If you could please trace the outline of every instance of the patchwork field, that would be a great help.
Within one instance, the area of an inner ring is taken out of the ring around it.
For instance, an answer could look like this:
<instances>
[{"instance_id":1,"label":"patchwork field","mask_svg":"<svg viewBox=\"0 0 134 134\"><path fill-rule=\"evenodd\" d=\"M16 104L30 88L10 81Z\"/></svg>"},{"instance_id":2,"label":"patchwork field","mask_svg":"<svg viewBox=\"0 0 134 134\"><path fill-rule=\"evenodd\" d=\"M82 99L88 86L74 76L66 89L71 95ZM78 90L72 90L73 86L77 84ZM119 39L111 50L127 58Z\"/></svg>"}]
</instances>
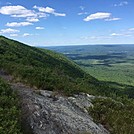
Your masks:
<instances>
[{"instance_id":1,"label":"patchwork field","mask_svg":"<svg viewBox=\"0 0 134 134\"><path fill-rule=\"evenodd\" d=\"M63 46L53 47L49 47L49 49L54 50L58 52L62 53L74 61L78 64L86 71L93 76L99 79L99 80L106 81L116 82L118 83L130 85L134 86L134 45L86 45L82 46Z\"/></svg>"}]
</instances>

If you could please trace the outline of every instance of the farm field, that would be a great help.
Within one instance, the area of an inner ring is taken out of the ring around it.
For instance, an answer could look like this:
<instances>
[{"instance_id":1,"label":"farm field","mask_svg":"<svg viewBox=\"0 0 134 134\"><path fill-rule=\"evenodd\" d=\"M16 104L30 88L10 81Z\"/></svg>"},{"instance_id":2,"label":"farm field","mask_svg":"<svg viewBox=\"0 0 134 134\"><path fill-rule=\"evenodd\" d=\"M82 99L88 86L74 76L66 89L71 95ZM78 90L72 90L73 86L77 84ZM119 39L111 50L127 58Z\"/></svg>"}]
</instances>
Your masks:
<instances>
[{"instance_id":1,"label":"farm field","mask_svg":"<svg viewBox=\"0 0 134 134\"><path fill-rule=\"evenodd\" d=\"M86 45L82 46L60 46L48 47L48 49L54 50L54 51L62 53L71 59L75 62L82 67L83 71L84 70L96 78L100 80L105 81L116 82L122 84L130 85L134 86L134 45Z\"/></svg>"}]
</instances>

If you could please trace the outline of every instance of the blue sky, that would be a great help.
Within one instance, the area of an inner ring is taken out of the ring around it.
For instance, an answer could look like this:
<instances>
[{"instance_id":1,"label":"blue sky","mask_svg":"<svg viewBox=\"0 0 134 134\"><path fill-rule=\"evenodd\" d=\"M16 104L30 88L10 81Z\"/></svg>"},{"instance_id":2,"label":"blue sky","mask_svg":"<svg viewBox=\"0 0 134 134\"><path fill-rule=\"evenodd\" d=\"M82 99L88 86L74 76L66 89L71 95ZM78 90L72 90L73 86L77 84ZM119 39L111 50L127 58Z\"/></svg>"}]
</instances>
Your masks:
<instances>
[{"instance_id":1,"label":"blue sky","mask_svg":"<svg viewBox=\"0 0 134 134\"><path fill-rule=\"evenodd\" d=\"M97 44L134 44L134 0L29 0L0 0L0 34L10 38L15 39L33 46L44 46L65 45L74 45Z\"/></svg>"}]
</instances>

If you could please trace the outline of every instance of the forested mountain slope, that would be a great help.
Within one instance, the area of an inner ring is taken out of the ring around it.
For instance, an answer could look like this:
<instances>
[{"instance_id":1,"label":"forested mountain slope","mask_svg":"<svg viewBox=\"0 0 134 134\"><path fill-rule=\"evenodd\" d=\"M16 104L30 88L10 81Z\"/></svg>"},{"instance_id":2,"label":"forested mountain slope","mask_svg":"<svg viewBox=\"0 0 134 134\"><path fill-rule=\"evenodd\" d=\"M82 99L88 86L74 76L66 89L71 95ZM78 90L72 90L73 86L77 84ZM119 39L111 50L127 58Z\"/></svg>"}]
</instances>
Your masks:
<instances>
[{"instance_id":1,"label":"forested mountain slope","mask_svg":"<svg viewBox=\"0 0 134 134\"><path fill-rule=\"evenodd\" d=\"M73 91L78 90L82 90L84 79L82 79L86 77L86 79L92 83L97 82L97 80L91 76L86 74L82 69L73 62L67 59L67 58L60 54L47 50L37 48L28 46L22 43L0 36L0 68L12 75L14 76L15 80L22 81L32 86L34 86L38 88L50 90L61 90L70 93Z\"/></svg>"},{"instance_id":2,"label":"forested mountain slope","mask_svg":"<svg viewBox=\"0 0 134 134\"><path fill-rule=\"evenodd\" d=\"M49 50L32 47L29 46L14 40L9 39L3 36L0 36L0 69L5 71L10 74L14 76L14 80L16 81L20 81L29 85L32 86L36 87L38 89L52 90L61 91L69 95L73 93L85 92L88 93L96 95L96 94L109 96L118 95L123 95L125 94L132 98L134 97L133 87L129 86L121 85L114 83L103 82L99 81L85 72L76 64L72 61L68 59L64 56L63 55Z\"/></svg>"},{"instance_id":3,"label":"forested mountain slope","mask_svg":"<svg viewBox=\"0 0 134 134\"><path fill-rule=\"evenodd\" d=\"M0 132L6 132L6 127L11 126L11 132L13 127L14 126L15 132L20 134L20 126L14 124L19 121L19 115L18 104L15 102L18 101L16 94L14 95L13 89L20 94L19 98L22 102L22 111L28 111L28 112L22 112L22 116L25 117L31 127L35 133L40 131L41 133L48 132L51 134L52 131L58 134L65 134L69 132L73 134L79 132L88 132L94 134L100 134L109 133L102 127L97 123L100 123L109 131L114 134L121 134L126 133L133 134L134 128L134 103L133 99L128 98L134 98L134 91L132 86L123 85L115 83L105 82L99 81L83 71L79 66L62 55L48 50L32 47L26 45L17 41L11 40L0 35L0 77L5 78L11 77L13 79L4 79L11 85L12 89L4 82L0 78L0 93L1 97L0 106L1 104L0 112L0 116L2 120L0 130ZM11 118L11 122L9 121L8 117L12 116L16 118L16 120ZM7 116L5 110L9 110L9 114ZM89 116L90 114L93 118L93 119ZM59 128L55 130L56 126ZM102 95L98 97L97 95ZM10 133L13 134L14 132Z\"/></svg>"}]
</instances>

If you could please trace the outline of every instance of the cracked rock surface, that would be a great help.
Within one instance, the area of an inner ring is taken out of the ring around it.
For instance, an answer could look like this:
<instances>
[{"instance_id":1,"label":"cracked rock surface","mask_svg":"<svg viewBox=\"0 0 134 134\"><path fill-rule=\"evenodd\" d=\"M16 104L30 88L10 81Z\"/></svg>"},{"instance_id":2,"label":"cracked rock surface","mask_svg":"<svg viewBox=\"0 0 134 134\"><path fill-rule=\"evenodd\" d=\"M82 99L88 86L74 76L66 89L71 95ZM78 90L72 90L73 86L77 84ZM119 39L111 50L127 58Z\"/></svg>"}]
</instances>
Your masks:
<instances>
[{"instance_id":1,"label":"cracked rock surface","mask_svg":"<svg viewBox=\"0 0 134 134\"><path fill-rule=\"evenodd\" d=\"M75 97L71 97L53 96L53 92L50 91L40 90L36 92L25 87L24 86L25 90L23 90L23 86L20 87L22 90L20 93L23 98L23 106L24 113L26 112L25 117L29 123L32 129L34 134L83 134L88 132L90 134L107 134L108 132L101 126L99 126L93 122L92 118L87 114L86 108L92 106L91 100L94 96L89 96L85 94L76 95ZM13 88L17 88L15 87L13 86Z\"/></svg>"},{"instance_id":2,"label":"cracked rock surface","mask_svg":"<svg viewBox=\"0 0 134 134\"><path fill-rule=\"evenodd\" d=\"M89 116L87 111L86 108L94 106L91 102L92 99L94 99L94 96L82 93L77 95L75 95L72 97L67 97L56 94L55 93L51 91L41 90L36 90L25 85L21 83L12 83L10 82L12 88L16 90L17 90L22 102L21 103L23 117L24 121L23 123L28 125L31 129L33 134L109 134L109 132L105 129L104 129L102 125L97 125L99 124L94 123L92 117ZM5 75L7 74L1 74L2 77L7 80L9 77ZM26 132L29 133L31 132Z\"/></svg>"}]
</instances>

